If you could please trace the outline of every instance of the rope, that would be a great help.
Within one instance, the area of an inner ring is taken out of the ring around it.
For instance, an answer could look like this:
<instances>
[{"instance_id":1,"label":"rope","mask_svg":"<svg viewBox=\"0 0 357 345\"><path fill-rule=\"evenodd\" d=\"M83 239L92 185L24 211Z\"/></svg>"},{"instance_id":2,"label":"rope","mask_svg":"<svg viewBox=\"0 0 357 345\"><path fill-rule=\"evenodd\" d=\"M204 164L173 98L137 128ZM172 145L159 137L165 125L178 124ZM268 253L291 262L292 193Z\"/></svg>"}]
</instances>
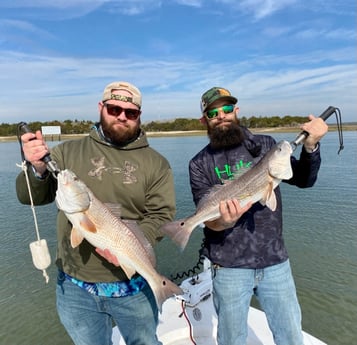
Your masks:
<instances>
[{"instance_id":1,"label":"rope","mask_svg":"<svg viewBox=\"0 0 357 345\"><path fill-rule=\"evenodd\" d=\"M339 138L339 142L340 146L338 152L338 154L344 149L343 138L342 122L341 117L341 113L339 108L335 108L335 111L337 126Z\"/></svg>"},{"instance_id":2,"label":"rope","mask_svg":"<svg viewBox=\"0 0 357 345\"><path fill-rule=\"evenodd\" d=\"M49 277L45 269L50 266L51 262L51 258L48 249L47 243L45 239L41 239L40 236L39 230L36 213L31 191L30 183L28 175L28 167L25 160L20 164L15 164L22 169L25 175L26 181L27 186L29 193L31 208L35 225L35 229L36 233L37 241L30 243L30 249L32 256L33 264L37 269L42 270L43 276L47 284L49 281Z\"/></svg>"}]
</instances>

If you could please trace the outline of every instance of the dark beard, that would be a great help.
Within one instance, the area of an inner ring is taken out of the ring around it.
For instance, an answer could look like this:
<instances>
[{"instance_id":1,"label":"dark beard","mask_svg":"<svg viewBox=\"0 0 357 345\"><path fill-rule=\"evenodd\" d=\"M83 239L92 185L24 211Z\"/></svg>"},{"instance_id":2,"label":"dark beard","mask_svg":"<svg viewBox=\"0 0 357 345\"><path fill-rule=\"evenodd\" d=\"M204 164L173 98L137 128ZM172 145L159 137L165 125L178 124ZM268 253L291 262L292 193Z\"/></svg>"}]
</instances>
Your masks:
<instances>
[{"instance_id":1,"label":"dark beard","mask_svg":"<svg viewBox=\"0 0 357 345\"><path fill-rule=\"evenodd\" d=\"M102 130L106 140L110 142L111 144L122 147L133 141L135 141L138 137L140 133L140 119L136 127L132 128L133 129L128 128L127 131L124 132L116 130L109 124L106 122L103 116L101 116L100 123Z\"/></svg>"},{"instance_id":2,"label":"dark beard","mask_svg":"<svg viewBox=\"0 0 357 345\"><path fill-rule=\"evenodd\" d=\"M212 128L208 127L208 136L210 140L210 146L214 149L222 149L240 145L244 141L245 137L241 127L237 122L233 122L227 127L216 127Z\"/></svg>"}]
</instances>

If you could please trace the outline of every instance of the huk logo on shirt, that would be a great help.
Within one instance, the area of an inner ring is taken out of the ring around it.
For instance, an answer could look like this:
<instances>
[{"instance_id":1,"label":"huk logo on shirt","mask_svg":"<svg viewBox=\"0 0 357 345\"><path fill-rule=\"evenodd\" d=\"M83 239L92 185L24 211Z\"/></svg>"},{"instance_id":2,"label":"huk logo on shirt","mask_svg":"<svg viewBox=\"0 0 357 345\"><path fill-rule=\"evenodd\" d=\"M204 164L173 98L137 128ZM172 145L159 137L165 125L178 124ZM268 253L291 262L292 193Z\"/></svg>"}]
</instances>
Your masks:
<instances>
[{"instance_id":1,"label":"huk logo on shirt","mask_svg":"<svg viewBox=\"0 0 357 345\"><path fill-rule=\"evenodd\" d=\"M241 159L240 161L232 166L228 165L230 164L225 164L223 168L223 169L218 167L217 165L215 168L215 172L217 176L221 181L224 180L231 180L235 178L241 171L241 169L248 169L252 166L252 161L244 163Z\"/></svg>"}]
</instances>

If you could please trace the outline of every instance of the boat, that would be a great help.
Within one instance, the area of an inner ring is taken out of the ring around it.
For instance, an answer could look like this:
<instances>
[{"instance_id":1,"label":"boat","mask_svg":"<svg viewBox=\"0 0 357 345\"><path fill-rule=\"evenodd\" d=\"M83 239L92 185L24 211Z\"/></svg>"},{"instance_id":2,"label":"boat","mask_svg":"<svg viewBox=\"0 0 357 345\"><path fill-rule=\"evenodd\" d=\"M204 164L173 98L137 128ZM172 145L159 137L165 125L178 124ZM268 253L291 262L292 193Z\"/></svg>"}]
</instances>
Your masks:
<instances>
[{"instance_id":1,"label":"boat","mask_svg":"<svg viewBox=\"0 0 357 345\"><path fill-rule=\"evenodd\" d=\"M217 316L213 305L210 263L209 259L204 259L203 264L203 271L195 276L185 279L180 285L185 294L174 296L166 300L163 305L161 314L159 314L159 322L157 333L159 340L165 345L217 345L216 337L217 323ZM247 345L274 345L273 335L269 329L265 313L251 306L248 315L248 334ZM304 342L305 345L328 345L306 332L303 330ZM112 340L114 345L126 345L117 327L114 326Z\"/></svg>"}]
</instances>

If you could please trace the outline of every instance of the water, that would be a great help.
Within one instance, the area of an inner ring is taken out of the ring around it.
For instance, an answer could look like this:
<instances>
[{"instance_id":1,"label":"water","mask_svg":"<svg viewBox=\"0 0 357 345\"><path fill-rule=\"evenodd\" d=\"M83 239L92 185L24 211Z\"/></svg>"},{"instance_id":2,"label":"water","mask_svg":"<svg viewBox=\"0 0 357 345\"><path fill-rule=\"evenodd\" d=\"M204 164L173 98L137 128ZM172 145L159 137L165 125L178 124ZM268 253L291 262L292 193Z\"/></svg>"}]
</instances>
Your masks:
<instances>
[{"instance_id":1,"label":"water","mask_svg":"<svg viewBox=\"0 0 357 345\"><path fill-rule=\"evenodd\" d=\"M284 208L284 232L295 278L303 315L303 329L331 345L351 345L357 343L357 334L355 328L357 321L357 147L357 132L344 132L345 149L337 156L338 143L337 132L331 132L327 134L322 143L322 165L317 183L310 189L300 190L295 187L282 184ZM21 161L17 142L0 143L0 183L0 227L2 235L0 257L0 290L2 294L0 298L0 343L5 345L70 345L71 342L58 319L55 308L55 281L56 269L53 263L47 271L51 280L47 286L41 272L33 266L28 244L36 239L34 223L30 207L19 204L15 194L15 177L21 171L15 164ZM187 216L193 212L194 208L189 188L187 167L188 161L207 141L205 136L185 137L149 138L151 145L168 158L174 171L177 201L177 217ZM183 254L167 239L163 240L156 249L159 263L158 269L167 276L192 268L198 260L198 250L201 244L202 234L200 230L195 230ZM41 237L47 239L53 261L55 256L55 219L56 209L53 204L36 208ZM277 140L284 139L291 141L295 136L290 133L274 134Z\"/></svg>"}]
</instances>

